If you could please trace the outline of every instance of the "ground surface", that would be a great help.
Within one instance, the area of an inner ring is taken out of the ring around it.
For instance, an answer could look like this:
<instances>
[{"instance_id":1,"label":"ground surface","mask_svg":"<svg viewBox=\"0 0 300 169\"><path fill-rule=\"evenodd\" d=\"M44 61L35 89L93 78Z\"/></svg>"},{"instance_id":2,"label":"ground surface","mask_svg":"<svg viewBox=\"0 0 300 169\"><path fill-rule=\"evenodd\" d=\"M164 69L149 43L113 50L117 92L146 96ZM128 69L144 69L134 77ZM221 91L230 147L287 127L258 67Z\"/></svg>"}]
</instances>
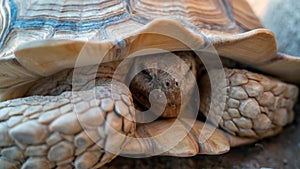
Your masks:
<instances>
[{"instance_id":1,"label":"ground surface","mask_svg":"<svg viewBox=\"0 0 300 169\"><path fill-rule=\"evenodd\" d=\"M254 144L240 147L232 149L230 152L224 155L214 156L199 155L194 157L187 158L165 157L154 157L142 159L131 159L122 157L118 157L109 164L104 167L106 169L173 169L199 169L204 168L225 169L230 168L237 169L241 168L250 169L262 168L285 169L295 169L300 168L300 103L299 101L295 108L296 116L294 123L286 127L282 133L274 137L265 139Z\"/></svg>"}]
</instances>

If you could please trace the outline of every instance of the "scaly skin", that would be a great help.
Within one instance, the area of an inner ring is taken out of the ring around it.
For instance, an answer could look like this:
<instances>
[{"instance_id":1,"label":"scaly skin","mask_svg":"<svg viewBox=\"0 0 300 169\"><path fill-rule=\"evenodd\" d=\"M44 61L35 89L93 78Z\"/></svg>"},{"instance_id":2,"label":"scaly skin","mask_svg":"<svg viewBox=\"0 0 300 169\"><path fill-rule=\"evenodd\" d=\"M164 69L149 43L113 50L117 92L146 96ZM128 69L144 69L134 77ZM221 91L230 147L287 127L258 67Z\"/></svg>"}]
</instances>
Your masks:
<instances>
[{"instance_id":1,"label":"scaly skin","mask_svg":"<svg viewBox=\"0 0 300 169\"><path fill-rule=\"evenodd\" d=\"M293 107L297 99L298 93L298 88L294 85L285 83L273 78L245 70L224 68L227 84L224 88L226 96L225 111L220 112L214 107L212 107L213 116L222 117L219 122L219 126L231 134L236 136L243 137L254 138L258 139L274 135L280 132L284 126L293 121L294 115ZM201 81L200 87L201 98L200 111L206 115L209 110L210 100L210 87L208 75L204 75ZM218 78L218 71L214 71L214 77Z\"/></svg>"},{"instance_id":2,"label":"scaly skin","mask_svg":"<svg viewBox=\"0 0 300 169\"><path fill-rule=\"evenodd\" d=\"M23 168L72 168L72 166L78 168L97 168L112 160L116 155L103 150L107 147L116 147L122 150L125 140L115 136L115 132L123 133L124 135L133 136L135 129L135 123L131 120L135 115L131 96L128 89L123 84L119 83L114 85L108 84L103 84L95 88L95 90L73 92L65 92L58 96L32 96L24 98L12 100L0 103L1 112L0 123L0 144L1 148L0 165L0 169ZM111 130L112 126L116 131Z\"/></svg>"},{"instance_id":3,"label":"scaly skin","mask_svg":"<svg viewBox=\"0 0 300 169\"><path fill-rule=\"evenodd\" d=\"M75 80L72 68L40 80L28 90L25 97L0 103L0 143L1 149L0 168L73 168L97 168L112 160L119 152L113 154L103 150L107 148L116 147L121 151L124 147L128 154L137 154L158 148L165 144L165 140L155 140L151 144L146 142L139 142L140 146L125 146L125 140L115 137L115 132L107 128L112 125L116 131L129 136L150 136L162 126L170 126L172 120L162 120L142 126L137 131L133 120L127 120L136 118L130 91L123 83L113 83L114 90L110 90L110 80L119 62L100 65L99 67L85 67L77 69ZM292 108L297 97L298 91L297 87L279 81L271 78L244 70L232 69L224 69L228 84L224 88L226 95L226 104L224 112L215 110L213 115L220 117L219 126L230 133L225 136L217 129L212 139L206 142L199 139L201 135L198 129L204 126L199 121L193 126L191 133L177 146L163 155L187 156L199 153L214 154L223 153L229 150L227 138L231 146L236 146L278 133L282 127L293 120L293 113ZM149 75L144 73L140 74L133 80L134 84L132 91L140 91L144 90L149 93L154 88L165 84L166 80L171 83L171 89L161 88L164 92L173 91L177 86L174 80L186 75L189 71L194 72L195 67L192 66L190 70L176 74L178 67L170 71L172 76L166 76L164 72L149 70L152 75L156 73L157 81L149 83ZM199 86L201 98L200 106L201 112L207 115L210 98L210 86L208 76L204 75ZM96 92L96 100L92 101L93 91ZM88 128L87 132L93 139L89 138L83 130ZM167 109L167 117L172 112ZM214 76L218 79L218 70ZM121 78L122 75L118 75L113 78ZM161 85L154 85L150 83L156 83ZM75 90L73 96L71 90ZM155 125L158 129L153 129Z\"/></svg>"}]
</instances>

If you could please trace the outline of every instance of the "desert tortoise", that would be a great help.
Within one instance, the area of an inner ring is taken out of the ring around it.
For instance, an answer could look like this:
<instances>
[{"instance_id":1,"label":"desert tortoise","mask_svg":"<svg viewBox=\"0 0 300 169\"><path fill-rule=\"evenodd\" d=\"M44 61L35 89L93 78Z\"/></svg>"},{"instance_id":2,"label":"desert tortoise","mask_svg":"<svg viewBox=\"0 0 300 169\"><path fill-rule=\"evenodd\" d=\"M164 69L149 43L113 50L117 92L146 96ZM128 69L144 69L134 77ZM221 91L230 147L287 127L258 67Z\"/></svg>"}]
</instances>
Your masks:
<instances>
[{"instance_id":1,"label":"desert tortoise","mask_svg":"<svg viewBox=\"0 0 300 169\"><path fill-rule=\"evenodd\" d=\"M116 155L140 156L159 155L182 156L190 156L198 154L219 154L227 152L230 147L250 143L262 138L276 134L287 124L293 120L293 107L298 94L297 86L273 78L246 70L249 69L274 76L288 82L300 83L300 60L295 57L277 53L276 41L272 32L263 28L245 1L238 0L228 1L190 1L186 2L134 0L128 1L94 1L72 0L57 2L40 1L36 0L26 1L3 0L1 8L1 20L0 101L0 168L97 168L112 160ZM215 54L222 57L223 64L228 68L207 71L210 61L215 62ZM127 75L129 71L138 71L130 79L130 85L126 86ZM163 117L147 122L148 115L156 111L160 112L153 118ZM184 112L198 110L198 106L203 115L197 119L194 113ZM217 91L216 97L211 97L215 84ZM203 123L203 119L211 120L211 124ZM174 53L182 59L174 59ZM210 103L217 105L210 108ZM211 72L209 77L205 72Z\"/></svg>"}]
</instances>

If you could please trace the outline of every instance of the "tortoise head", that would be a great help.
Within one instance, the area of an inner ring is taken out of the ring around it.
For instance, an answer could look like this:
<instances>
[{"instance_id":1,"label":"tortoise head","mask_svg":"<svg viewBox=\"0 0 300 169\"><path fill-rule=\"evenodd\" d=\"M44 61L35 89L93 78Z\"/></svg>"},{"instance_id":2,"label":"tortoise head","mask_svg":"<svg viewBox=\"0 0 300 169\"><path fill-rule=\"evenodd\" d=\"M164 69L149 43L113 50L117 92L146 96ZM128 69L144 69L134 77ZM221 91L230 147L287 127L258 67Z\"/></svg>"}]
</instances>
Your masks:
<instances>
[{"instance_id":1,"label":"tortoise head","mask_svg":"<svg viewBox=\"0 0 300 169\"><path fill-rule=\"evenodd\" d=\"M139 57L134 63L134 69L138 68L137 74L135 75L130 84L130 89L134 98L138 104L145 108L149 109L150 112L163 117L176 117L179 113L183 103L187 101L186 99L183 99L183 93L190 93L195 85L196 64L192 55L192 53L184 53L179 52L172 54L173 53L163 54L156 54L147 56Z\"/></svg>"}]
</instances>

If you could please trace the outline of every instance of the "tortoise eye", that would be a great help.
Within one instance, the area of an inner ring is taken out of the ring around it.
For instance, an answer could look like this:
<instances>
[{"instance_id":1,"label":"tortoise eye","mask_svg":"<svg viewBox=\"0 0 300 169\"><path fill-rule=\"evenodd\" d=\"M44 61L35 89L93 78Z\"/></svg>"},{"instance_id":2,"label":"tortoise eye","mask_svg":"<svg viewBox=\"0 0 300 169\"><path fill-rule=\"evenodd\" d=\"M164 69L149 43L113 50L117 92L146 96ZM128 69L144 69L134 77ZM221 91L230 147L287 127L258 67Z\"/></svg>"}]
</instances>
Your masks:
<instances>
[{"instance_id":1,"label":"tortoise eye","mask_svg":"<svg viewBox=\"0 0 300 169\"><path fill-rule=\"evenodd\" d=\"M140 72L143 73L147 79L152 80L153 77L151 75L149 71L150 70L145 69Z\"/></svg>"}]
</instances>

